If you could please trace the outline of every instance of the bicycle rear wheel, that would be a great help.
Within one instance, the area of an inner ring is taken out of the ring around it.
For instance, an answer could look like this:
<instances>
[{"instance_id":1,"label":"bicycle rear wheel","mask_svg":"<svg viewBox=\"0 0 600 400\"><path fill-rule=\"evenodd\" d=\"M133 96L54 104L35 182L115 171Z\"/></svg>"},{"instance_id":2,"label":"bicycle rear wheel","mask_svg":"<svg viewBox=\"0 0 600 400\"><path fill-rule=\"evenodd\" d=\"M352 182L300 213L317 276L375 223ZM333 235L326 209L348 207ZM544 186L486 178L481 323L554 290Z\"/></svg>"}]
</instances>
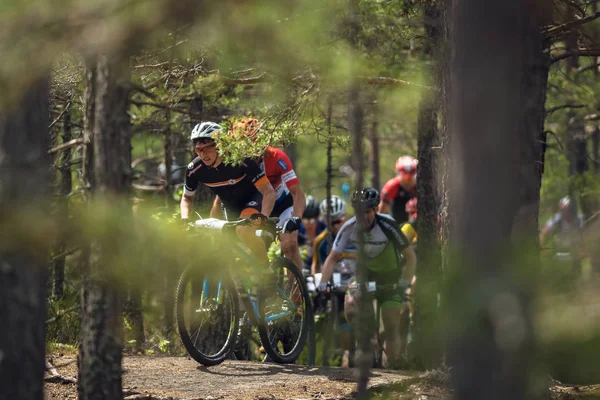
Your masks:
<instances>
[{"instance_id":1,"label":"bicycle rear wheel","mask_svg":"<svg viewBox=\"0 0 600 400\"><path fill-rule=\"evenodd\" d=\"M203 365L209 366L216 365L224 361L228 355L234 343L238 331L239 317L239 306L236 292L233 284L227 276L210 276L194 269L188 268L182 273L177 287L176 298L176 316L179 333L184 346L192 358Z\"/></svg>"},{"instance_id":2,"label":"bicycle rear wheel","mask_svg":"<svg viewBox=\"0 0 600 400\"><path fill-rule=\"evenodd\" d=\"M274 293L265 293L261 291L258 296L259 318L258 331L265 351L272 360L278 363L293 363L299 356L303 349L312 326L313 322L312 306L304 280L298 267L289 258L281 257L272 261L271 266L277 277L277 285Z\"/></svg>"}]
</instances>

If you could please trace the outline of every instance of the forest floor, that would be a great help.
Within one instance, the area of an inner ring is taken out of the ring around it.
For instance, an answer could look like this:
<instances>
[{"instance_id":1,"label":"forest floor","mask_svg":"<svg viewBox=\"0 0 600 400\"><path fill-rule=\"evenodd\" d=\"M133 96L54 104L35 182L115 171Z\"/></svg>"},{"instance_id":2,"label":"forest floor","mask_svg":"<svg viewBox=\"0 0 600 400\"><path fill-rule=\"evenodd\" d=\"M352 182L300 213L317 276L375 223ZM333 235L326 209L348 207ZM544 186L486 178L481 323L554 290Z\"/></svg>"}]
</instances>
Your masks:
<instances>
[{"instance_id":1,"label":"forest floor","mask_svg":"<svg viewBox=\"0 0 600 400\"><path fill-rule=\"evenodd\" d=\"M126 400L157 400L202 399L277 400L300 399L343 400L351 398L356 388L356 370L350 369L288 365L227 360L221 365L207 368L186 357L138 356L126 356L123 360L123 384ZM398 399L437 399L449 397L449 392L434 374L420 374L413 372L403 372L384 370L372 370L369 386L375 397L386 397L390 389L399 394ZM63 356L57 355L49 359L55 370L47 373L46 392L46 400L77 398L77 386L73 379L77 376L76 358L72 356ZM57 373L67 380L54 377L54 382L48 382L51 376Z\"/></svg>"},{"instance_id":2,"label":"forest floor","mask_svg":"<svg viewBox=\"0 0 600 400\"><path fill-rule=\"evenodd\" d=\"M203 367L186 357L146 356L126 356L123 360L123 384L125 400L211 400L224 399L247 400L306 400L310 399L331 400L351 400L356 388L356 370L328 367L310 367L298 365L284 365L227 360L221 365L209 368ZM437 399L451 399L452 393L448 386L448 377L446 373L437 371L423 373L382 370L372 370L369 384L371 395L374 400ZM54 369L47 372L45 387L45 400L77 399L77 365L75 356L57 354L48 359ZM546 398L553 400L600 399L600 385L583 386L567 385L553 380Z\"/></svg>"}]
</instances>

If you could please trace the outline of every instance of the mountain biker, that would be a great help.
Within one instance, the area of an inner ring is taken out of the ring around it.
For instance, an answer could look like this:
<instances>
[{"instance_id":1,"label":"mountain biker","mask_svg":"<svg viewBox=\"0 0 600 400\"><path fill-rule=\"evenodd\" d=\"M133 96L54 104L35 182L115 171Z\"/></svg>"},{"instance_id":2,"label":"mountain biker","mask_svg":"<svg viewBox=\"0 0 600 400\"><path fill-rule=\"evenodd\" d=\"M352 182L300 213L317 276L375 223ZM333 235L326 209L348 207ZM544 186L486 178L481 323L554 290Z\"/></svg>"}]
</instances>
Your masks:
<instances>
[{"instance_id":1,"label":"mountain biker","mask_svg":"<svg viewBox=\"0 0 600 400\"><path fill-rule=\"evenodd\" d=\"M351 218L342 226L334 242L333 248L323 266L323 273L319 287L319 291L329 291L329 280L332 275L335 265L341 258L345 247L350 243L358 244L358 235L363 235L368 281L374 281L380 284L388 284L402 280L412 282L415 275L416 263L416 256L408 241L393 218L385 214L377 213L377 208L380 202L379 192L373 188L366 188L355 192L352 197L352 204L355 210L364 210L363 214ZM405 326L408 322L409 307L403 294L397 291L384 291L374 293L381 307L382 318L386 336L386 351L389 363L397 363L400 359L404 349L406 338L400 333L406 331ZM357 311L358 303L357 293L349 290L345 299L345 311L347 320L351 323ZM359 231L357 217L363 218L364 232ZM411 291L410 285L404 294L409 295Z\"/></svg>"},{"instance_id":2,"label":"mountain biker","mask_svg":"<svg viewBox=\"0 0 600 400\"><path fill-rule=\"evenodd\" d=\"M315 239L313 243L313 255L311 267L311 274L315 274L321 271L321 266L325 261L330 251L328 239L330 231L334 241L340 229L346 218L346 202L336 195L332 195L330 199L330 205L331 227L322 231ZM344 249L344 253L342 259L356 259L356 247L352 246ZM326 198L320 205L320 210L321 214L326 215L328 206Z\"/></svg>"},{"instance_id":3,"label":"mountain biker","mask_svg":"<svg viewBox=\"0 0 600 400\"><path fill-rule=\"evenodd\" d=\"M418 160L410 156L406 155L398 158L396 165L397 176L387 181L382 190L381 199L379 206L379 213L385 214L389 214L391 208L391 214L398 224L408 221L408 215L405 209L407 202L416 196L416 176Z\"/></svg>"},{"instance_id":4,"label":"mountain biker","mask_svg":"<svg viewBox=\"0 0 600 400\"><path fill-rule=\"evenodd\" d=\"M286 153L282 150L271 146L266 146L262 155L254 160L265 174L275 192L275 202L271 216L280 218L277 226L282 227L286 224L288 228L292 225L296 228L300 226L301 217L305 207L305 196L302 190L290 160ZM301 269L302 264L298 244L298 235L297 228L290 233L283 230L280 236L280 244L282 253L291 260ZM231 135L243 134L255 140L262 123L253 118L243 118L232 127ZM217 213L220 208L220 198L216 196L210 216Z\"/></svg>"},{"instance_id":5,"label":"mountain biker","mask_svg":"<svg viewBox=\"0 0 600 400\"><path fill-rule=\"evenodd\" d=\"M319 202L311 195L306 196L306 205L302 217L301 225L298 232L298 245L302 248L301 255L303 262L303 269L310 273L313 256L313 244L316 237L327 228L322 219L319 218L320 212Z\"/></svg>"},{"instance_id":6,"label":"mountain biker","mask_svg":"<svg viewBox=\"0 0 600 400\"><path fill-rule=\"evenodd\" d=\"M242 164L236 166L224 164L217 151L215 138L222 130L221 126L213 122L202 122L193 128L190 139L198 156L188 164L185 180L184 192L180 204L181 218L185 220L189 219L195 193L200 183L208 187L220 198L229 217L234 218L249 218L254 221L260 221L267 218L272 212L275 201L275 192L269 181L254 160L248 158L244 160ZM262 263L268 264L268 259L263 240L255 235L256 226L237 226L236 232L240 239Z\"/></svg>"},{"instance_id":7,"label":"mountain biker","mask_svg":"<svg viewBox=\"0 0 600 400\"><path fill-rule=\"evenodd\" d=\"M569 196L565 196L558 202L558 212L549 219L541 230L540 235L540 244L542 248L547 247L551 239L554 238L557 252L569 253L571 257L574 261L581 257L583 251L582 247L583 243L582 237L583 221L583 216L578 215L574 204Z\"/></svg>"}]
</instances>

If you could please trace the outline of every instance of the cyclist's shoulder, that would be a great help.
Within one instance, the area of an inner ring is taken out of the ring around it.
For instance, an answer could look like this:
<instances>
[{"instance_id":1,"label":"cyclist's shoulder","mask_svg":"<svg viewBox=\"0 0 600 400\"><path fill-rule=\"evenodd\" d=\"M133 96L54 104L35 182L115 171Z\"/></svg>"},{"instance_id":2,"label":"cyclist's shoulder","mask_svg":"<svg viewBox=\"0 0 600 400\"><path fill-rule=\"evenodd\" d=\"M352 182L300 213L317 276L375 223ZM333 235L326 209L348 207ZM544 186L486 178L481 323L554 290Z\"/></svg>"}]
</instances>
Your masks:
<instances>
[{"instance_id":1,"label":"cyclist's shoulder","mask_svg":"<svg viewBox=\"0 0 600 400\"><path fill-rule=\"evenodd\" d=\"M191 176L199 171L204 165L204 163L202 162L200 157L195 157L187 166L187 171L186 176Z\"/></svg>"},{"instance_id":2,"label":"cyclist's shoulder","mask_svg":"<svg viewBox=\"0 0 600 400\"><path fill-rule=\"evenodd\" d=\"M400 180L396 177L389 179L384 185L381 191L388 190L396 188L399 188L400 184Z\"/></svg>"},{"instance_id":3,"label":"cyclist's shoulder","mask_svg":"<svg viewBox=\"0 0 600 400\"><path fill-rule=\"evenodd\" d=\"M398 224L394 218L391 215L382 213L376 213L376 221L381 223L385 223L386 224L391 226L389 227L399 230L400 228Z\"/></svg>"},{"instance_id":4,"label":"cyclist's shoulder","mask_svg":"<svg viewBox=\"0 0 600 400\"><path fill-rule=\"evenodd\" d=\"M317 235L314 240L315 247L316 246L317 246L326 240L328 234L328 230L326 229L325 229Z\"/></svg>"},{"instance_id":5,"label":"cyclist's shoulder","mask_svg":"<svg viewBox=\"0 0 600 400\"><path fill-rule=\"evenodd\" d=\"M289 156L282 149L270 146L267 146L264 155L264 159L265 165L276 166L280 168L284 172L289 170L293 168Z\"/></svg>"},{"instance_id":6,"label":"cyclist's shoulder","mask_svg":"<svg viewBox=\"0 0 600 400\"><path fill-rule=\"evenodd\" d=\"M357 224L356 216L353 216L344 223L341 227L338 233L337 237L339 237L343 234L345 234L353 232Z\"/></svg>"}]
</instances>

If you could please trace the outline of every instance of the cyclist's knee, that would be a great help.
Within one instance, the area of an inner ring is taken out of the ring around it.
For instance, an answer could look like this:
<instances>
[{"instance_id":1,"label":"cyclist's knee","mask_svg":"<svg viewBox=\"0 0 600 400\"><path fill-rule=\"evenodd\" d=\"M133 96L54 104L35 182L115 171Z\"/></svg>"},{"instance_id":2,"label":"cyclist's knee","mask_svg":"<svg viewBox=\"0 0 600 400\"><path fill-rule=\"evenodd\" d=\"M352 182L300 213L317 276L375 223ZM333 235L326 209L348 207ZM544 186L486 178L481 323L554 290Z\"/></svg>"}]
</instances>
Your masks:
<instances>
[{"instance_id":1,"label":"cyclist's knee","mask_svg":"<svg viewBox=\"0 0 600 400\"><path fill-rule=\"evenodd\" d=\"M255 228L251 226L240 226L236 227L236 233L239 238L243 240L255 236Z\"/></svg>"},{"instance_id":2,"label":"cyclist's knee","mask_svg":"<svg viewBox=\"0 0 600 400\"><path fill-rule=\"evenodd\" d=\"M358 303L355 297L348 294L345 296L344 303L344 313L345 317L348 322L352 322L358 311Z\"/></svg>"}]
</instances>

